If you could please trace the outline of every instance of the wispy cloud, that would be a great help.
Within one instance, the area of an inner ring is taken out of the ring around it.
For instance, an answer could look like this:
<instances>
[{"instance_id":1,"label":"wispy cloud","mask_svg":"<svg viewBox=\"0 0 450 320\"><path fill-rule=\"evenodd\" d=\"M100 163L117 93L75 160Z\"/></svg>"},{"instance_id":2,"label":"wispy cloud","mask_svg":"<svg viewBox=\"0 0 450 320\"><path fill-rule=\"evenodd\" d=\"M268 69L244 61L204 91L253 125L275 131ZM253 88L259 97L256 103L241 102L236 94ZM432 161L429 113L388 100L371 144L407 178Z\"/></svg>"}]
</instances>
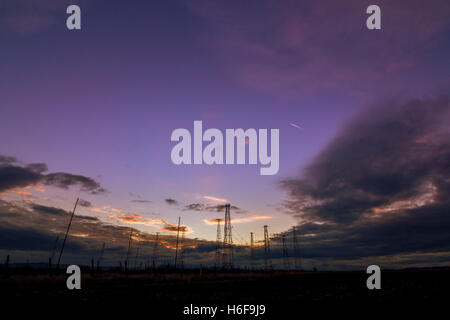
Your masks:
<instances>
[{"instance_id":1,"label":"wispy cloud","mask_svg":"<svg viewBox=\"0 0 450 320\"><path fill-rule=\"evenodd\" d=\"M399 78L392 74L416 66L416 57L430 50L430 45L437 46L439 41L445 46L443 41L448 23L449 1L440 0L425 8L423 14L417 14L417 8L421 7L421 0L411 0L410 6L405 7L400 1L384 1L382 9L396 17L395 22L386 19L383 23L390 31L390 37L379 37L368 42L366 29L362 28L355 28L364 13L364 5L358 0L331 2L313 1L291 1L288 6L279 1L260 1L257 12L266 12L270 10L271 15L254 13L251 7L245 8L238 2L202 1L190 2L189 7L209 24L210 28L205 28L202 37L210 48L227 67L227 74L234 80L246 86L275 94L292 97L296 97L313 92L317 93L329 90L348 95L380 88L376 82L383 81L394 85ZM352 46L337 39L352 38ZM416 17L414 24L409 20L412 15ZM392 76L385 76L389 71ZM377 48L384 48L381 52ZM404 74L402 78L407 80Z\"/></svg>"},{"instance_id":2,"label":"wispy cloud","mask_svg":"<svg viewBox=\"0 0 450 320\"><path fill-rule=\"evenodd\" d=\"M131 200L131 202L138 203L149 203L153 202L151 200L139 199L134 199L136 200Z\"/></svg>"},{"instance_id":3,"label":"wispy cloud","mask_svg":"<svg viewBox=\"0 0 450 320\"><path fill-rule=\"evenodd\" d=\"M90 210L97 213L110 214L114 214L118 213L121 214L125 214L126 212L125 210L108 206L104 205L106 206L98 207L91 207Z\"/></svg>"},{"instance_id":4,"label":"wispy cloud","mask_svg":"<svg viewBox=\"0 0 450 320\"><path fill-rule=\"evenodd\" d=\"M122 215L112 215L108 216L109 220L130 224L142 225L154 227L161 231L172 232L177 232L178 228L178 224L169 222L165 220L161 219L154 219L141 216L143 215L133 214L124 214ZM189 227L184 225L180 225L180 232L189 233L193 233L193 229Z\"/></svg>"},{"instance_id":5,"label":"wispy cloud","mask_svg":"<svg viewBox=\"0 0 450 320\"><path fill-rule=\"evenodd\" d=\"M236 224L247 223L262 220L270 219L272 218L271 216L255 215L253 216L252 216L241 218L233 218L231 219L231 223ZM206 224L211 225L215 225L217 224L217 220L222 218L215 218L213 219L205 219L203 220Z\"/></svg>"},{"instance_id":6,"label":"wispy cloud","mask_svg":"<svg viewBox=\"0 0 450 320\"><path fill-rule=\"evenodd\" d=\"M214 205L198 203L192 203L190 204L185 206L183 210L192 211L198 211L217 212L224 212L226 205L224 204L220 204ZM236 206L232 205L229 208L237 213L244 213L245 211Z\"/></svg>"},{"instance_id":7,"label":"wispy cloud","mask_svg":"<svg viewBox=\"0 0 450 320\"><path fill-rule=\"evenodd\" d=\"M298 129L303 130L303 128L299 125L291 122L291 123L288 124L293 127Z\"/></svg>"},{"instance_id":8,"label":"wispy cloud","mask_svg":"<svg viewBox=\"0 0 450 320\"><path fill-rule=\"evenodd\" d=\"M209 200L214 202L225 203L229 201L226 198L222 198L211 196L206 195L201 197L204 199Z\"/></svg>"}]
</instances>

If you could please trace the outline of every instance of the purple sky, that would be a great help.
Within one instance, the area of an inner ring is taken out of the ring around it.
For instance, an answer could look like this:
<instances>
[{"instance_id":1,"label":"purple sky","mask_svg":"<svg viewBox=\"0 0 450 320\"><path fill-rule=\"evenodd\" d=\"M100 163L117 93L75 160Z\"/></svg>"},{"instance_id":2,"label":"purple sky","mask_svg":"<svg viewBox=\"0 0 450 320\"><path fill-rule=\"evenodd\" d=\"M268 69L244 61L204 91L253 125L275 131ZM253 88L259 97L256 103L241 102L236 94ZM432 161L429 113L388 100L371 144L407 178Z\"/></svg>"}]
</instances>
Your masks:
<instances>
[{"instance_id":1,"label":"purple sky","mask_svg":"<svg viewBox=\"0 0 450 320\"><path fill-rule=\"evenodd\" d=\"M450 39L448 1L376 1L382 10L382 30L368 31L365 25L365 8L374 1L348 1L83 1L74 1L82 8L82 31L68 31L65 27L67 1L46 1L34 5L4 0L0 6L0 154L17 157L23 164L45 162L50 172L68 172L94 178L109 192L95 195L48 187L45 192L32 191L35 202L69 210L77 195L92 202L94 208L116 208L151 219L163 219L174 224L180 214L182 221L195 232L189 236L213 240L216 227L207 225L203 220L217 217L219 213L187 211L181 209L191 203L213 203L202 196L224 198L245 211L238 217L267 216L272 218L235 225L236 235L246 241L251 230L262 239L262 225L268 224L272 233L285 231L297 222L280 207L288 195L279 185L280 180L299 176L301 172L353 116L379 100L391 97L424 97L448 84ZM193 120L202 120L204 128L280 128L280 170L276 176L259 176L259 166L174 166L170 159L170 133L177 128L193 129ZM83 208L79 212L105 219L111 214ZM159 230L154 226L137 226L151 233ZM176 199L179 205L167 205L166 198ZM303 130L292 127L289 122L302 126ZM130 200L151 200L138 203Z\"/></svg>"}]
</instances>

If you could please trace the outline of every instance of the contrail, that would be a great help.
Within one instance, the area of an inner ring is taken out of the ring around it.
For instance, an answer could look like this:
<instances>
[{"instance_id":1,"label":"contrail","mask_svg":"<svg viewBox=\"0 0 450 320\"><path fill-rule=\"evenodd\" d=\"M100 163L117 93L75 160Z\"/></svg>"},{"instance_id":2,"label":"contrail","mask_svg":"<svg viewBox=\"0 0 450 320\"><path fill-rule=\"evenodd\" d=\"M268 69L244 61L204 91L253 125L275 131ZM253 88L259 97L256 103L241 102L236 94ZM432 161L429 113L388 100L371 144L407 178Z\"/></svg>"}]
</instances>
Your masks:
<instances>
[{"instance_id":1,"label":"contrail","mask_svg":"<svg viewBox=\"0 0 450 320\"><path fill-rule=\"evenodd\" d=\"M294 123L289 123L289 125L298 129L303 130L303 128L301 126Z\"/></svg>"}]
</instances>

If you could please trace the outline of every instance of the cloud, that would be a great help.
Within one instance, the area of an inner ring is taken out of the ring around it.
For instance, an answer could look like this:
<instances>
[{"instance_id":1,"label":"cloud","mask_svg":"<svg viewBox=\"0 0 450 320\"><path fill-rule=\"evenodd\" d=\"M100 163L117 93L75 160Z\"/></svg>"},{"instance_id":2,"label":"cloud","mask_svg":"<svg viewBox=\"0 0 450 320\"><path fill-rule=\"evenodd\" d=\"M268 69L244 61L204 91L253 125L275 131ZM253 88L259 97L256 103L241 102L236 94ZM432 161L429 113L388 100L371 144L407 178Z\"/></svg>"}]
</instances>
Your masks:
<instances>
[{"instance_id":1,"label":"cloud","mask_svg":"<svg viewBox=\"0 0 450 320\"><path fill-rule=\"evenodd\" d=\"M411 201L429 189L437 188L435 192L447 194L448 166L450 162L450 137L447 123L450 119L449 97L440 97L431 100L391 101L375 106L353 120L315 159L304 171L301 178L284 180L280 184L289 191L294 200L288 204L290 208L301 209L302 217L337 222L352 222L370 210L402 200Z\"/></svg>"},{"instance_id":2,"label":"cloud","mask_svg":"<svg viewBox=\"0 0 450 320\"><path fill-rule=\"evenodd\" d=\"M92 203L88 201L83 199L79 199L78 204L83 207L92 207Z\"/></svg>"},{"instance_id":3,"label":"cloud","mask_svg":"<svg viewBox=\"0 0 450 320\"><path fill-rule=\"evenodd\" d=\"M166 200L165 198L165 202L170 205L174 205L178 204L177 200L169 198L167 198Z\"/></svg>"},{"instance_id":4,"label":"cloud","mask_svg":"<svg viewBox=\"0 0 450 320\"><path fill-rule=\"evenodd\" d=\"M310 255L352 258L420 251L450 250L450 238L447 231L450 226L450 137L450 100L448 96L437 96L419 100L392 100L380 102L352 119L318 156L303 171L300 177L281 181L281 187L289 192L289 199L285 204L285 210L299 220L298 230L303 236Z\"/></svg>"},{"instance_id":5,"label":"cloud","mask_svg":"<svg viewBox=\"0 0 450 320\"><path fill-rule=\"evenodd\" d=\"M138 214L131 214L125 213L121 215L111 215L107 218L110 220L121 222L129 224L135 224L155 227L159 230L169 232L173 232L177 230L178 224L169 222L165 220L161 219L156 219L144 217ZM190 227L186 226L180 226L180 232L191 233L194 231Z\"/></svg>"},{"instance_id":6,"label":"cloud","mask_svg":"<svg viewBox=\"0 0 450 320\"><path fill-rule=\"evenodd\" d=\"M27 186L31 184L35 184L42 181L43 176L39 173L37 173L27 168L9 165L2 165L0 168L0 191L4 191L10 189Z\"/></svg>"},{"instance_id":7,"label":"cloud","mask_svg":"<svg viewBox=\"0 0 450 320\"><path fill-rule=\"evenodd\" d=\"M186 205L183 210L198 211L221 212L224 212L226 205L210 205L198 203L191 203L193 204ZM231 205L229 209L238 211L235 213L242 213L245 211L234 205Z\"/></svg>"},{"instance_id":8,"label":"cloud","mask_svg":"<svg viewBox=\"0 0 450 320\"><path fill-rule=\"evenodd\" d=\"M264 216L254 215L255 216L251 216L243 218L232 218L231 221L232 224L236 224L252 222L256 221L261 220L271 219L273 217L268 216ZM217 225L217 220L220 219L222 220L222 218L216 218L212 219L206 219L202 220L207 224L210 225Z\"/></svg>"},{"instance_id":9,"label":"cloud","mask_svg":"<svg viewBox=\"0 0 450 320\"><path fill-rule=\"evenodd\" d=\"M228 202L228 200L224 198L220 198L212 196L202 196L202 198L208 200L216 202L224 203Z\"/></svg>"},{"instance_id":10,"label":"cloud","mask_svg":"<svg viewBox=\"0 0 450 320\"><path fill-rule=\"evenodd\" d=\"M120 216L111 216L108 218L113 218L119 221L135 224L142 224L149 225L151 226L156 224L157 222L152 220L143 218L141 215L133 214L126 214L128 215Z\"/></svg>"},{"instance_id":11,"label":"cloud","mask_svg":"<svg viewBox=\"0 0 450 320\"><path fill-rule=\"evenodd\" d=\"M20 195L27 196L31 196L31 193L25 190L21 189L12 189L8 190L9 192L14 193Z\"/></svg>"},{"instance_id":12,"label":"cloud","mask_svg":"<svg viewBox=\"0 0 450 320\"><path fill-rule=\"evenodd\" d=\"M383 81L385 87L398 87L400 78L411 84L404 71L423 63L430 63L420 58L433 49L445 50L446 29L448 24L449 1L439 0L432 6L423 6L421 0L410 0L407 7L401 2L379 0L383 11L387 13L382 19L383 28L390 31L388 36L369 37L365 25L367 3L357 0L329 2L313 1L290 1L288 5L284 2L267 0L243 7L240 2L205 1L190 2L188 7L209 25L199 36L224 65L228 76L244 86L278 95L300 97L312 92L320 94L324 91L358 95L361 91L374 92L373 88ZM346 39L351 39L351 46L348 45ZM411 16L415 17L413 22Z\"/></svg>"},{"instance_id":13,"label":"cloud","mask_svg":"<svg viewBox=\"0 0 450 320\"><path fill-rule=\"evenodd\" d=\"M36 204L32 204L31 207L33 210L34 211L41 213L53 215L69 215L69 212L59 208L52 207Z\"/></svg>"},{"instance_id":14,"label":"cloud","mask_svg":"<svg viewBox=\"0 0 450 320\"><path fill-rule=\"evenodd\" d=\"M69 212L65 210L59 208L41 205L33 203L30 206L34 212L37 212L45 215L60 216L66 216L68 217L72 215L72 212ZM75 214L74 219L90 221L100 221L97 217L87 216Z\"/></svg>"},{"instance_id":15,"label":"cloud","mask_svg":"<svg viewBox=\"0 0 450 320\"><path fill-rule=\"evenodd\" d=\"M300 125L290 122L289 125L293 127L298 129L303 130L303 129Z\"/></svg>"},{"instance_id":16,"label":"cloud","mask_svg":"<svg viewBox=\"0 0 450 320\"><path fill-rule=\"evenodd\" d=\"M205 205L203 204L197 203L193 203L185 206L185 210L202 211L206 210L205 209Z\"/></svg>"},{"instance_id":17,"label":"cloud","mask_svg":"<svg viewBox=\"0 0 450 320\"><path fill-rule=\"evenodd\" d=\"M153 201L142 199L134 199L136 200L131 200L131 202L138 203L150 203Z\"/></svg>"},{"instance_id":18,"label":"cloud","mask_svg":"<svg viewBox=\"0 0 450 320\"><path fill-rule=\"evenodd\" d=\"M46 164L44 163L34 163L27 165L26 168L34 172L38 173L42 173L48 171L48 168Z\"/></svg>"},{"instance_id":19,"label":"cloud","mask_svg":"<svg viewBox=\"0 0 450 320\"><path fill-rule=\"evenodd\" d=\"M178 233L178 226L168 225L165 226L160 228L161 231L169 232L174 233ZM187 233L191 232L189 228L186 226L180 226L179 230L181 234L182 233Z\"/></svg>"},{"instance_id":20,"label":"cloud","mask_svg":"<svg viewBox=\"0 0 450 320\"><path fill-rule=\"evenodd\" d=\"M26 187L31 185L35 185L39 183L52 186L58 187L63 189L67 189L72 186L77 185L82 189L80 190L94 194L105 193L107 191L96 181L91 178L84 176L61 172L44 174L44 172L48 171L47 165L43 163L35 163L24 166L18 166L16 158L1 156L0 161L0 192L16 188Z\"/></svg>"},{"instance_id":21,"label":"cloud","mask_svg":"<svg viewBox=\"0 0 450 320\"><path fill-rule=\"evenodd\" d=\"M59 172L55 173L48 174L44 176L43 180L45 184L55 186L60 188L67 189L69 186L78 185L80 186L82 191L85 191L94 194L104 193L106 190L101 187L99 183L91 178L80 175L75 175L68 173Z\"/></svg>"},{"instance_id":22,"label":"cloud","mask_svg":"<svg viewBox=\"0 0 450 320\"><path fill-rule=\"evenodd\" d=\"M9 250L26 250L30 251L39 250L51 250L54 243L55 239L53 235L30 228L13 228L2 226L0 226L0 249ZM77 243L72 242L67 244L67 251L72 252L82 252L83 247Z\"/></svg>"},{"instance_id":23,"label":"cloud","mask_svg":"<svg viewBox=\"0 0 450 320\"><path fill-rule=\"evenodd\" d=\"M124 214L126 213L125 210L118 208L116 208L105 205L106 206L98 207L92 207L90 210L94 212L106 214Z\"/></svg>"},{"instance_id":24,"label":"cloud","mask_svg":"<svg viewBox=\"0 0 450 320\"><path fill-rule=\"evenodd\" d=\"M17 158L14 157L4 156L0 154L0 165L9 165L18 161Z\"/></svg>"}]
</instances>

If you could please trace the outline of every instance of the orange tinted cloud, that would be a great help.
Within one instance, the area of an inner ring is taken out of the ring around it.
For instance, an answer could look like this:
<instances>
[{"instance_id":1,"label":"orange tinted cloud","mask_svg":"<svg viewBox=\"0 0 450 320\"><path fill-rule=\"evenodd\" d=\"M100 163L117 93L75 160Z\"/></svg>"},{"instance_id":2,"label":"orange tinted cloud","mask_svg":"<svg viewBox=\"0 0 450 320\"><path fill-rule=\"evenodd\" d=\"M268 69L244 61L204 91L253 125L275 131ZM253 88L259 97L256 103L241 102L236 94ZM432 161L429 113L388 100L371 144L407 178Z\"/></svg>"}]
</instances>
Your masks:
<instances>
[{"instance_id":1,"label":"orange tinted cloud","mask_svg":"<svg viewBox=\"0 0 450 320\"><path fill-rule=\"evenodd\" d=\"M19 195L30 196L31 196L31 193L25 190L21 189L13 189L9 190L9 192L14 193Z\"/></svg>"},{"instance_id":2,"label":"orange tinted cloud","mask_svg":"<svg viewBox=\"0 0 450 320\"><path fill-rule=\"evenodd\" d=\"M147 222L143 218L142 216L134 214L130 215L114 217L118 220L129 223L143 223Z\"/></svg>"},{"instance_id":3,"label":"orange tinted cloud","mask_svg":"<svg viewBox=\"0 0 450 320\"><path fill-rule=\"evenodd\" d=\"M42 193L46 192L45 188L42 185L38 184L36 185L29 185L24 188L27 189L32 189L38 191Z\"/></svg>"},{"instance_id":4,"label":"orange tinted cloud","mask_svg":"<svg viewBox=\"0 0 450 320\"><path fill-rule=\"evenodd\" d=\"M178 224L172 223L162 219L155 219L147 218L137 214L127 214L122 216L112 215L108 216L108 219L129 224L138 224L148 226L154 226L158 227L158 229L162 231L174 233L178 232ZM181 224L180 229L180 233L193 233L193 230L187 226L182 226Z\"/></svg>"},{"instance_id":5,"label":"orange tinted cloud","mask_svg":"<svg viewBox=\"0 0 450 320\"><path fill-rule=\"evenodd\" d=\"M160 227L159 230L173 233L177 233L178 231L178 226L176 225L165 225L167 226ZM189 227L185 226L180 226L180 230L179 228L180 233L191 233L192 231Z\"/></svg>"},{"instance_id":6,"label":"orange tinted cloud","mask_svg":"<svg viewBox=\"0 0 450 320\"><path fill-rule=\"evenodd\" d=\"M124 214L126 213L125 210L117 208L115 208L108 206L104 206L102 207L92 207L90 210L94 212L101 213L109 214L114 213Z\"/></svg>"},{"instance_id":7,"label":"orange tinted cloud","mask_svg":"<svg viewBox=\"0 0 450 320\"><path fill-rule=\"evenodd\" d=\"M148 226L152 226L164 224L167 224L167 222L163 220L159 219L154 219L142 217L141 215L135 214L128 214L119 216L115 215L109 215L108 219L131 224L140 224Z\"/></svg>"}]
</instances>

